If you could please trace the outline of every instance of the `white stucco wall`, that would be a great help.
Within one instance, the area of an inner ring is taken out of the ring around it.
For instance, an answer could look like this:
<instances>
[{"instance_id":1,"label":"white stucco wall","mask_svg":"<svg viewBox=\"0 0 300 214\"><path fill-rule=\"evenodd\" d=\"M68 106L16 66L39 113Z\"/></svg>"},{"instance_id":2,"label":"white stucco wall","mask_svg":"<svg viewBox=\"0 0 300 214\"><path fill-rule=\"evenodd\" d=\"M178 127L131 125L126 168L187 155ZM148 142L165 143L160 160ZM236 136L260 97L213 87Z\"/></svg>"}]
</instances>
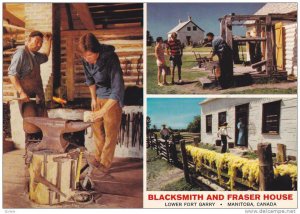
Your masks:
<instances>
[{"instance_id":1,"label":"white stucco wall","mask_svg":"<svg viewBox=\"0 0 300 214\"><path fill-rule=\"evenodd\" d=\"M297 156L297 99L295 98L272 99L268 98L227 98L225 99L215 99L207 103L201 105L201 142L213 144L217 138L218 124L218 113L226 111L227 112L228 132L229 136L234 138L228 142L235 142L235 106L249 103L249 112L248 135L248 148L251 149L256 150L258 143L272 143L272 152L276 152L277 143L285 144L287 147L287 154L290 155ZM278 100L282 100L281 104L280 127L280 131L279 135L262 134L262 104L272 102ZM212 133L206 133L206 115L209 115L212 114Z\"/></svg>"}]
</instances>

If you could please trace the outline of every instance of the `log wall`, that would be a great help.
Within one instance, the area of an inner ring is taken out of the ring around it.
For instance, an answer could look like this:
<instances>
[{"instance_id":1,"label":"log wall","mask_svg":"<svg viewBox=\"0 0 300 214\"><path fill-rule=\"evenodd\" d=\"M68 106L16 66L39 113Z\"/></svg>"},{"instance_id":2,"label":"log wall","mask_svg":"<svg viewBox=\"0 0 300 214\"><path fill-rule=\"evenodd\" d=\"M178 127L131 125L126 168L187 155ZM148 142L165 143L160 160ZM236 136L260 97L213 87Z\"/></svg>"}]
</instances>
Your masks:
<instances>
[{"instance_id":1,"label":"log wall","mask_svg":"<svg viewBox=\"0 0 300 214\"><path fill-rule=\"evenodd\" d=\"M88 32L93 32L101 43L115 46L116 52L119 57L123 71L125 86L132 86L137 85L142 86L143 66L142 60L143 48L143 31L142 27L134 27L130 28L109 29L92 31L79 30L75 31L61 31L61 85L65 90L68 100L72 100L78 98L89 98L90 96L88 88L85 84L85 78L80 56L77 47L79 39L81 36Z\"/></svg>"}]
</instances>

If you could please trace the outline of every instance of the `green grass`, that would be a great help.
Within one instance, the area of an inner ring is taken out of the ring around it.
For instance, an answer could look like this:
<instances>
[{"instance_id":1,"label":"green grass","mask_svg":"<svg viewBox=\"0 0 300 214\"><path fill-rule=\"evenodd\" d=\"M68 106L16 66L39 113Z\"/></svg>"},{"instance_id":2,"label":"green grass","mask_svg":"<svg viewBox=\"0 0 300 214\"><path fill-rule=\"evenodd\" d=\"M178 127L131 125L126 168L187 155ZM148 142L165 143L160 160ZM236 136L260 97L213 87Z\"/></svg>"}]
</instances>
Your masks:
<instances>
[{"instance_id":1,"label":"green grass","mask_svg":"<svg viewBox=\"0 0 300 214\"><path fill-rule=\"evenodd\" d=\"M151 149L147 149L147 180L154 179L155 179L164 171L170 170L174 167L166 162L168 161L162 160L158 155L157 157L156 151L155 151Z\"/></svg>"},{"instance_id":2,"label":"green grass","mask_svg":"<svg viewBox=\"0 0 300 214\"><path fill-rule=\"evenodd\" d=\"M255 89L248 89L240 91L236 91L232 90L226 92L226 94L297 94L297 88L280 89L272 88L257 88Z\"/></svg>"},{"instance_id":3,"label":"green grass","mask_svg":"<svg viewBox=\"0 0 300 214\"><path fill-rule=\"evenodd\" d=\"M254 160L258 158L258 155L254 152L249 151L245 152L242 156L244 158L246 158Z\"/></svg>"},{"instance_id":4,"label":"green grass","mask_svg":"<svg viewBox=\"0 0 300 214\"><path fill-rule=\"evenodd\" d=\"M193 185L186 182L184 178L182 178L174 182L168 184L164 186L161 190L164 191L201 191L201 188Z\"/></svg>"},{"instance_id":5,"label":"green grass","mask_svg":"<svg viewBox=\"0 0 300 214\"><path fill-rule=\"evenodd\" d=\"M179 87L183 88L185 86L171 85L161 87L157 85L157 68L155 56L152 55L147 57L147 90L149 94L176 94L178 93L178 89ZM207 73L203 72L201 72L198 70L192 70L191 68L197 66L197 62L195 61L195 57L192 55L183 55L182 59L183 63L182 68L182 79L186 82L198 81L196 80L201 77L207 76ZM177 68L176 67L175 74L175 82L176 80L177 82L178 78ZM167 77L167 81L171 83L171 77L169 74Z\"/></svg>"}]
</instances>

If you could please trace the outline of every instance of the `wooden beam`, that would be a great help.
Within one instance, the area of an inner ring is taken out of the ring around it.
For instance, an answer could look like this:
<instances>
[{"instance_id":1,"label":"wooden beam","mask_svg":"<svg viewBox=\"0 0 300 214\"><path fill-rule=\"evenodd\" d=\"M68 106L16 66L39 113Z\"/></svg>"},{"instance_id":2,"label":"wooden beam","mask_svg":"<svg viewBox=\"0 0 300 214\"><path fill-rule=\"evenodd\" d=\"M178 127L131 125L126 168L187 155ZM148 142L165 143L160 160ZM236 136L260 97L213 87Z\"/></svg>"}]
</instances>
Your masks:
<instances>
[{"instance_id":1,"label":"wooden beam","mask_svg":"<svg viewBox=\"0 0 300 214\"><path fill-rule=\"evenodd\" d=\"M119 19L128 18L143 17L143 10L141 9L137 11L130 11L112 12L96 13L92 13L93 20L94 19Z\"/></svg>"},{"instance_id":2,"label":"wooden beam","mask_svg":"<svg viewBox=\"0 0 300 214\"><path fill-rule=\"evenodd\" d=\"M232 27L232 20L230 16L228 19L227 17L225 21L226 31L226 42L231 49L233 49L233 42Z\"/></svg>"},{"instance_id":3,"label":"wooden beam","mask_svg":"<svg viewBox=\"0 0 300 214\"><path fill-rule=\"evenodd\" d=\"M70 36L66 41L66 80L67 96L67 100L69 101L73 101L74 99L74 76L75 78L74 69L74 55L75 49L74 51L73 37Z\"/></svg>"},{"instance_id":4,"label":"wooden beam","mask_svg":"<svg viewBox=\"0 0 300 214\"><path fill-rule=\"evenodd\" d=\"M143 4L141 3L130 3L126 4L120 3L122 4L105 4L97 6L91 6L93 5L89 4L90 11L93 12L101 11L116 10L125 10L132 9L143 8Z\"/></svg>"},{"instance_id":5,"label":"wooden beam","mask_svg":"<svg viewBox=\"0 0 300 214\"><path fill-rule=\"evenodd\" d=\"M89 30L95 30L95 25L90 12L88 7L86 3L73 3L72 5L76 11L82 23L88 31Z\"/></svg>"},{"instance_id":6,"label":"wooden beam","mask_svg":"<svg viewBox=\"0 0 300 214\"><path fill-rule=\"evenodd\" d=\"M73 30L74 29L72 17L70 4L68 3L65 4L66 13L67 17L68 25L69 30Z\"/></svg>"},{"instance_id":7,"label":"wooden beam","mask_svg":"<svg viewBox=\"0 0 300 214\"><path fill-rule=\"evenodd\" d=\"M9 22L9 24L15 25L21 27L25 27L25 22L18 18L10 12L5 9L3 11L3 18Z\"/></svg>"},{"instance_id":8,"label":"wooden beam","mask_svg":"<svg viewBox=\"0 0 300 214\"><path fill-rule=\"evenodd\" d=\"M131 18L115 19L108 19L110 20L102 19L95 19L95 24L97 25L101 24L105 25L112 24L129 23L138 23L142 22L143 18L144 17L134 17L136 18Z\"/></svg>"},{"instance_id":9,"label":"wooden beam","mask_svg":"<svg viewBox=\"0 0 300 214\"><path fill-rule=\"evenodd\" d=\"M270 16L267 16L266 19L266 46L267 52L266 61L267 59L266 68L266 73L269 75L271 75L273 71L273 55L272 38L272 21Z\"/></svg>"}]
</instances>

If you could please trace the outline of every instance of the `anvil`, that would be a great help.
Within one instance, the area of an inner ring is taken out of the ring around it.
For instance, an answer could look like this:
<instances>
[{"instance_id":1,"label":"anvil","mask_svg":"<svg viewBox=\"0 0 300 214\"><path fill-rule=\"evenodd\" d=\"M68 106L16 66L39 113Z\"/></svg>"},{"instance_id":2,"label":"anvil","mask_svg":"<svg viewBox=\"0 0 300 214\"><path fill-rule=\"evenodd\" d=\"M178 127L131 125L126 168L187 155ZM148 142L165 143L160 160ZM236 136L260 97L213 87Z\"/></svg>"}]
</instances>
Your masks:
<instances>
[{"instance_id":1,"label":"anvil","mask_svg":"<svg viewBox=\"0 0 300 214\"><path fill-rule=\"evenodd\" d=\"M74 121L58 118L32 117L27 117L23 119L25 120L25 121L34 125L38 127L42 130L43 136L43 137L40 143L36 145L33 149L34 151L45 150L52 150L52 151L61 153L65 152L65 151L69 144L70 143L63 138L63 134L66 133L76 132L84 130L89 127L91 123L76 121Z\"/></svg>"}]
</instances>

